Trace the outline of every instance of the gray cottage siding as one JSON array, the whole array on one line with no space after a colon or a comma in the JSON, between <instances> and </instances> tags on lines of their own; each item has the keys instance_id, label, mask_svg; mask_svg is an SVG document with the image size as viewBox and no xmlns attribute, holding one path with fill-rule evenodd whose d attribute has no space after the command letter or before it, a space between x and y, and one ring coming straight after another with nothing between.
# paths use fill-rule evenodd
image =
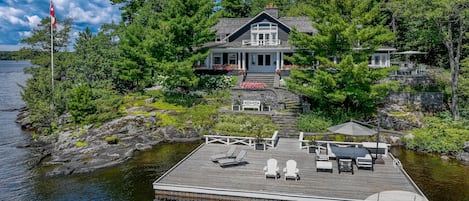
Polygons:
<instances>
[{"instance_id":1,"label":"gray cottage siding","mask_svg":"<svg viewBox=\"0 0 469 201\"><path fill-rule=\"evenodd\" d=\"M250 33L251 25L254 24L261 22L267 22L276 23L279 29L279 39L282 40L288 40L288 36L290 31L290 28L286 26L277 19L274 18L267 14L263 13L262 14L247 24L246 24L240 29L236 32L229 36L228 41L231 42L246 40L249 40L251 36Z\"/></svg>"}]
</instances>

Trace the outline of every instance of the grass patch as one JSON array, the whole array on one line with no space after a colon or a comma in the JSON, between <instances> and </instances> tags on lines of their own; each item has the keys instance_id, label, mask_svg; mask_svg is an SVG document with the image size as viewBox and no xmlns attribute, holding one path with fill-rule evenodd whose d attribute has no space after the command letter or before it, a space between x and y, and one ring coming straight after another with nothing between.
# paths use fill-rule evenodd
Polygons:
<instances>
[{"instance_id":1,"label":"grass patch","mask_svg":"<svg viewBox=\"0 0 469 201\"><path fill-rule=\"evenodd\" d=\"M75 146L80 147L84 147L88 145L87 142L83 141L80 141L76 142Z\"/></svg>"}]
</instances>

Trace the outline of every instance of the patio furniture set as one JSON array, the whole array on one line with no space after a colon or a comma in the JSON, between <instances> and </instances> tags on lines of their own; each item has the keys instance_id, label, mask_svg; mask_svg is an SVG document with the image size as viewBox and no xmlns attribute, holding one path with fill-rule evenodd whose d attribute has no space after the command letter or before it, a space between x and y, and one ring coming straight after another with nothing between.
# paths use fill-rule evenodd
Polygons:
<instances>
[{"instance_id":1,"label":"patio furniture set","mask_svg":"<svg viewBox=\"0 0 469 201\"><path fill-rule=\"evenodd\" d=\"M350 147L338 147L332 146L331 150L334 154L335 158L337 162L337 166L339 174L343 172L350 172L354 175L354 170L353 166L354 162L357 168L368 168L374 171L374 166L373 159L369 152L366 148ZM316 166L317 172L322 171L333 172L333 168L332 161L329 161L329 155L325 154L321 149L316 149Z\"/></svg>"}]
</instances>

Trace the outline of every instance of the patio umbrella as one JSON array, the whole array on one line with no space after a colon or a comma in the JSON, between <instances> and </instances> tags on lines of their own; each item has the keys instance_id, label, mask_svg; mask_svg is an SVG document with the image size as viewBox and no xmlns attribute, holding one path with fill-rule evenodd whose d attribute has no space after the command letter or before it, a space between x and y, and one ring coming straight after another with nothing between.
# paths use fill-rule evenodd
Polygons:
<instances>
[{"instance_id":1,"label":"patio umbrella","mask_svg":"<svg viewBox=\"0 0 469 201\"><path fill-rule=\"evenodd\" d=\"M341 134L349 135L354 136L369 136L377 134L377 131L375 130L370 129L366 127L351 121L346 123L345 123L334 126L327 128L330 131L334 133Z\"/></svg>"},{"instance_id":2,"label":"patio umbrella","mask_svg":"<svg viewBox=\"0 0 469 201\"><path fill-rule=\"evenodd\" d=\"M423 54L427 54L427 52L415 51L405 51L403 52L397 52L392 54L396 54L409 55Z\"/></svg>"}]
</instances>

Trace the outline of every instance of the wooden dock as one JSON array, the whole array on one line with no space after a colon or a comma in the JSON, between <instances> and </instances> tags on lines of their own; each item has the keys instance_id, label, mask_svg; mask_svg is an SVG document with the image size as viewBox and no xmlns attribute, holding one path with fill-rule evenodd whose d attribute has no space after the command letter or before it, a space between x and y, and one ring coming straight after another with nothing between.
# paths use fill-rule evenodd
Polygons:
<instances>
[{"instance_id":1,"label":"wooden dock","mask_svg":"<svg viewBox=\"0 0 469 201\"><path fill-rule=\"evenodd\" d=\"M214 154L226 152L230 146L222 144L203 144L153 183L156 199L193 200L363 200L375 194L385 191L406 191L425 197L418 188L414 187L413 183L400 168L394 166L391 158L387 157L384 164L376 164L374 171L363 169L357 170L355 165L355 174L347 173L338 174L337 163L333 160L333 173L323 172L316 172L315 155L309 153L305 150L300 150L298 139L280 138L277 147L263 151L255 150L251 147L243 145L230 145L247 151L246 161L245 165L222 168L216 163L210 162L209 157ZM271 158L278 159L281 175L280 179L266 179L263 171L266 161ZM299 170L300 180L284 180L282 170L285 166L285 162L290 159L297 161L297 166Z\"/></svg>"}]
</instances>

